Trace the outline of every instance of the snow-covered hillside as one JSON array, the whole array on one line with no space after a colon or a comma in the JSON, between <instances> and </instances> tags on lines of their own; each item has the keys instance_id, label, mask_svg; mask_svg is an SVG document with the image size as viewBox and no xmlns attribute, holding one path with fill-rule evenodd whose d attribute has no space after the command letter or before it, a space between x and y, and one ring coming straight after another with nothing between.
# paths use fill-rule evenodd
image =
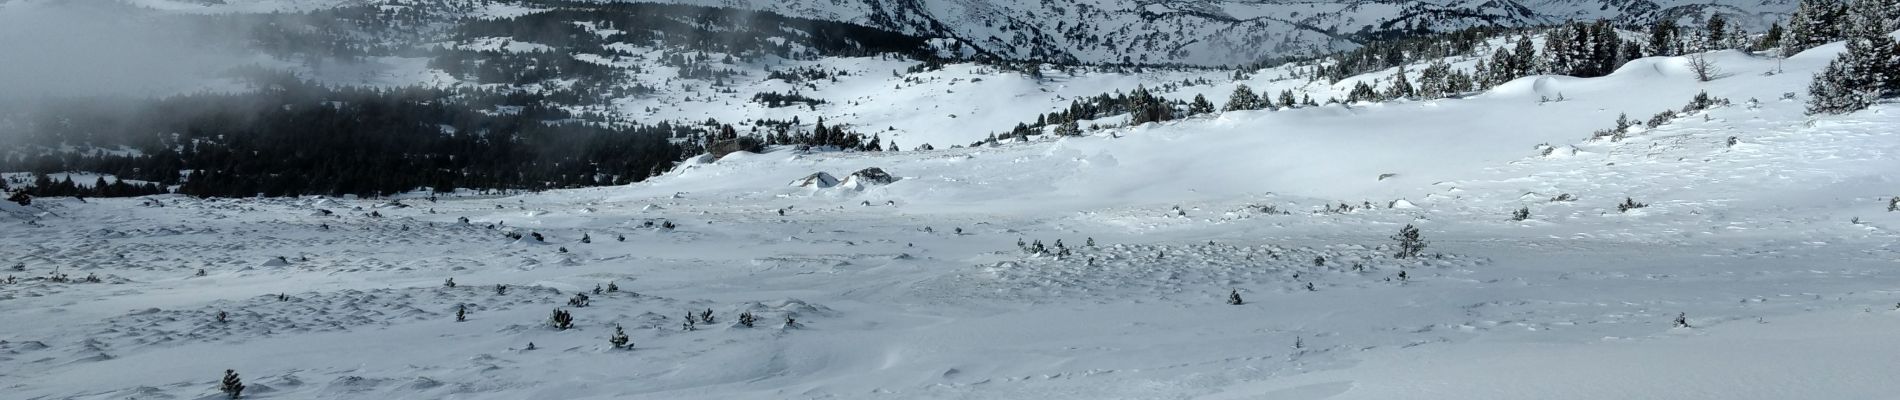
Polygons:
<instances>
[{"instance_id":1,"label":"snow-covered hillside","mask_svg":"<svg viewBox=\"0 0 1900 400\"><path fill-rule=\"evenodd\" d=\"M1843 46L1834 43L1782 60L1735 52L1711 53L1720 78L1698 83L1683 57L1643 57L1601 78L1529 76L1466 98L1236 112L989 146L878 153L772 151L698 158L646 183L498 197L202 199L177 196L0 203L0 276L0 387L7 399L216 398L223 370L240 373L250 398L760 398L1327 399L1882 398L1900 386L1875 374L1895 369L1900 323L1900 212L1888 212L1900 168L1900 108L1890 103L1844 116L1804 116L1805 85ZM831 99L827 111L862 115L862 125L955 126L974 120L1020 119L1106 88L1201 77L1051 74L1052 83L961 67L893 77L902 62L863 57L845 63L856 77L805 88ZM1391 70L1316 88L1269 71L1255 73L1248 84L1274 91L1298 88L1320 96L1356 81L1388 79ZM749 115L741 103L670 104L633 100L617 107ZM1393 235L1411 224L1428 243L1421 258L1396 258ZM969 140L942 130L905 128L899 143ZM1656 123L1593 139L1623 114L1645 121L1662 112ZM1216 97L1233 89L1224 83L1177 89ZM572 312L572 330L549 326L556 309ZM474 40L463 45L526 49L534 45ZM932 102L971 107L952 120ZM609 345L616 328L626 329L631 349ZM1684 106L1701 92L1726 101ZM819 171L840 179L801 180ZM764 79L761 89L793 85ZM687 324L700 311L715 319ZM869 95L895 84L891 97Z\"/></svg>"}]
</instances>

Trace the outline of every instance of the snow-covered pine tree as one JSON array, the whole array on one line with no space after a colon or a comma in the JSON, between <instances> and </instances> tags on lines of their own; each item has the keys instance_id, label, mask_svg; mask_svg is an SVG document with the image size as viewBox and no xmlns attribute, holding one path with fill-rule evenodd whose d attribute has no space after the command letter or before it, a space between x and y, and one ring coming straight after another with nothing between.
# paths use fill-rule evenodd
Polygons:
<instances>
[{"instance_id":1,"label":"snow-covered pine tree","mask_svg":"<svg viewBox=\"0 0 1900 400\"><path fill-rule=\"evenodd\" d=\"M630 348L630 339L624 332L624 330L621 326L615 325L615 333L610 337L609 341L614 349L621 349Z\"/></svg>"},{"instance_id":2,"label":"snow-covered pine tree","mask_svg":"<svg viewBox=\"0 0 1900 400\"><path fill-rule=\"evenodd\" d=\"M1216 112L1216 107L1202 95L1196 94L1192 101L1190 102L1188 111L1189 115L1195 115L1210 114Z\"/></svg>"},{"instance_id":3,"label":"snow-covered pine tree","mask_svg":"<svg viewBox=\"0 0 1900 400\"><path fill-rule=\"evenodd\" d=\"M559 330L567 330L573 328L573 317L566 311L559 309L555 309L549 321L551 326Z\"/></svg>"},{"instance_id":4,"label":"snow-covered pine tree","mask_svg":"<svg viewBox=\"0 0 1900 400\"><path fill-rule=\"evenodd\" d=\"M1405 67L1401 65L1394 77L1392 85L1385 94L1385 98L1390 99L1408 99L1416 96L1417 93L1413 85L1411 84Z\"/></svg>"},{"instance_id":5,"label":"snow-covered pine tree","mask_svg":"<svg viewBox=\"0 0 1900 400\"><path fill-rule=\"evenodd\" d=\"M225 394L231 399L235 399L239 398L246 386L242 382L238 374L232 369L227 369L221 381L220 391Z\"/></svg>"},{"instance_id":6,"label":"snow-covered pine tree","mask_svg":"<svg viewBox=\"0 0 1900 400\"><path fill-rule=\"evenodd\" d=\"M1791 17L1781 44L1783 57L1789 56L1837 39L1843 34L1840 25L1846 23L1846 7L1837 0L1802 0Z\"/></svg>"},{"instance_id":7,"label":"snow-covered pine tree","mask_svg":"<svg viewBox=\"0 0 1900 400\"><path fill-rule=\"evenodd\" d=\"M1355 84L1353 88L1348 94L1346 101L1350 103L1364 101L1375 101L1380 97L1375 90L1363 80Z\"/></svg>"},{"instance_id":8,"label":"snow-covered pine tree","mask_svg":"<svg viewBox=\"0 0 1900 400\"><path fill-rule=\"evenodd\" d=\"M1421 70L1418 80L1418 96L1425 99L1434 99L1446 97L1450 92L1450 66L1441 58Z\"/></svg>"}]
</instances>

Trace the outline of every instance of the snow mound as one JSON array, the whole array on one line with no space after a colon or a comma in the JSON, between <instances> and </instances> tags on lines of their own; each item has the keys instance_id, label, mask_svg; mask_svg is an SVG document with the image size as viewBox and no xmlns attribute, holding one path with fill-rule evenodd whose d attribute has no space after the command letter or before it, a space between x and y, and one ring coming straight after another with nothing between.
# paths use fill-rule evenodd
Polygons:
<instances>
[{"instance_id":1,"label":"snow mound","mask_svg":"<svg viewBox=\"0 0 1900 400\"><path fill-rule=\"evenodd\" d=\"M797 187L804 187L824 189L838 185L839 180L830 174L823 172L815 172L805 177L791 182L788 186Z\"/></svg>"}]
</instances>

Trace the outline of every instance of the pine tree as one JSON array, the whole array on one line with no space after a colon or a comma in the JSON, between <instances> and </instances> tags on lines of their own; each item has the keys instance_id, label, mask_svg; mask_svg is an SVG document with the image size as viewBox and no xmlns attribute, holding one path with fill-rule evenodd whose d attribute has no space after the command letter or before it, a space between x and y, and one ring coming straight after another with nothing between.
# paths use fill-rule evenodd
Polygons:
<instances>
[{"instance_id":1,"label":"pine tree","mask_svg":"<svg viewBox=\"0 0 1900 400\"><path fill-rule=\"evenodd\" d=\"M456 312L455 317L457 322L466 322L466 305L458 305L458 308Z\"/></svg>"},{"instance_id":2,"label":"pine tree","mask_svg":"<svg viewBox=\"0 0 1900 400\"><path fill-rule=\"evenodd\" d=\"M1780 45L1784 33L1781 21L1775 21L1768 29L1750 49L1754 51L1763 51Z\"/></svg>"},{"instance_id":3,"label":"pine tree","mask_svg":"<svg viewBox=\"0 0 1900 400\"><path fill-rule=\"evenodd\" d=\"M573 317L566 311L559 309L555 309L549 321L551 326L559 330L567 330L573 328Z\"/></svg>"},{"instance_id":4,"label":"pine tree","mask_svg":"<svg viewBox=\"0 0 1900 400\"><path fill-rule=\"evenodd\" d=\"M1706 50L1718 50L1727 48L1729 41L1729 33L1726 19L1721 14L1712 14L1706 22L1704 30Z\"/></svg>"},{"instance_id":5,"label":"pine tree","mask_svg":"<svg viewBox=\"0 0 1900 400\"><path fill-rule=\"evenodd\" d=\"M1288 90L1283 90L1279 97L1279 103L1282 107L1291 108L1298 108L1299 103L1290 89Z\"/></svg>"},{"instance_id":6,"label":"pine tree","mask_svg":"<svg viewBox=\"0 0 1900 400\"><path fill-rule=\"evenodd\" d=\"M1376 101L1379 97L1376 91L1364 81L1356 82L1354 88L1348 93L1347 102Z\"/></svg>"},{"instance_id":7,"label":"pine tree","mask_svg":"<svg viewBox=\"0 0 1900 400\"><path fill-rule=\"evenodd\" d=\"M1418 257L1423 250L1429 243L1421 239L1419 230L1414 226L1409 224L1401 228L1398 234L1391 237L1397 242L1398 252L1395 254L1395 258L1405 259Z\"/></svg>"},{"instance_id":8,"label":"pine tree","mask_svg":"<svg viewBox=\"0 0 1900 400\"><path fill-rule=\"evenodd\" d=\"M1885 17L1887 5L1881 0L1860 0L1852 7L1853 13L1848 19L1851 23L1845 30L1850 36L1846 42L1846 50L1811 80L1807 110L1809 114L1839 114L1863 109L1872 105L1877 99L1900 95L1900 45L1885 33L1892 31L1894 23Z\"/></svg>"},{"instance_id":9,"label":"pine tree","mask_svg":"<svg viewBox=\"0 0 1900 400\"><path fill-rule=\"evenodd\" d=\"M614 349L621 349L630 348L630 339L624 332L624 330L621 326L615 325L615 333L610 337L609 341Z\"/></svg>"},{"instance_id":10,"label":"pine tree","mask_svg":"<svg viewBox=\"0 0 1900 400\"><path fill-rule=\"evenodd\" d=\"M1232 290L1228 299L1228 304L1233 305L1240 305L1245 304L1243 300L1236 290Z\"/></svg>"},{"instance_id":11,"label":"pine tree","mask_svg":"<svg viewBox=\"0 0 1900 400\"><path fill-rule=\"evenodd\" d=\"M238 374L232 369L227 369L221 381L220 391L226 394L231 399L236 399L240 397L242 392L246 387L242 382Z\"/></svg>"},{"instance_id":12,"label":"pine tree","mask_svg":"<svg viewBox=\"0 0 1900 400\"><path fill-rule=\"evenodd\" d=\"M1402 64L1398 69L1394 76L1393 83L1386 95L1388 99L1407 99L1415 97L1417 94L1416 88L1410 83L1409 73Z\"/></svg>"},{"instance_id":13,"label":"pine tree","mask_svg":"<svg viewBox=\"0 0 1900 400\"><path fill-rule=\"evenodd\" d=\"M1650 56L1673 56L1681 53L1678 37L1679 29L1675 21L1671 19L1664 19L1651 26L1648 47Z\"/></svg>"},{"instance_id":14,"label":"pine tree","mask_svg":"<svg viewBox=\"0 0 1900 400\"><path fill-rule=\"evenodd\" d=\"M1216 112L1216 107L1202 95L1197 94L1191 102L1189 106L1189 115L1195 115L1210 114Z\"/></svg>"},{"instance_id":15,"label":"pine tree","mask_svg":"<svg viewBox=\"0 0 1900 400\"><path fill-rule=\"evenodd\" d=\"M1263 108L1259 103L1261 99L1251 88L1244 84L1239 84L1234 90L1222 111L1254 110Z\"/></svg>"}]
</instances>

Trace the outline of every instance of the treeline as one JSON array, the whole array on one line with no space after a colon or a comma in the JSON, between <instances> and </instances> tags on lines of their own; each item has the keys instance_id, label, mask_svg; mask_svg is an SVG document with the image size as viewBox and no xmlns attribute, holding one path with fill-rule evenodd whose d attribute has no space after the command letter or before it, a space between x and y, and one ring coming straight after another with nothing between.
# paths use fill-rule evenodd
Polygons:
<instances>
[{"instance_id":1,"label":"treeline","mask_svg":"<svg viewBox=\"0 0 1900 400\"><path fill-rule=\"evenodd\" d=\"M1865 109L1881 99L1900 97L1900 45L1889 34L1900 26L1900 3L1892 0L1859 0L1851 5L1832 0L1804 0L1791 22L1784 48L1786 55L1836 40L1846 40L1845 50L1810 82L1807 109L1809 114L1839 114Z\"/></svg>"},{"instance_id":2,"label":"treeline","mask_svg":"<svg viewBox=\"0 0 1900 400\"><path fill-rule=\"evenodd\" d=\"M722 53L746 58L769 55L786 58L813 59L822 56L846 57L897 53L917 60L937 58L924 38L873 28L838 22L792 18L769 12L682 5L644 3L557 1L538 2L554 9L515 17L464 21L458 25L452 38L464 40L489 37L508 37L515 40L544 44L570 52L601 54L618 53L609 44L622 43L709 53ZM798 41L782 40L789 37Z\"/></svg>"},{"instance_id":3,"label":"treeline","mask_svg":"<svg viewBox=\"0 0 1900 400\"><path fill-rule=\"evenodd\" d=\"M339 88L292 80L276 80L251 93L205 93L150 100L71 99L51 101L29 110L10 110L0 121L11 145L0 156L0 170L44 173L90 171L177 188L180 193L203 196L384 195L414 190L493 189L533 190L636 182L665 171L688 154L672 139L696 136L700 127L587 122L530 92L469 89L400 88L396 89Z\"/></svg>"}]
</instances>

